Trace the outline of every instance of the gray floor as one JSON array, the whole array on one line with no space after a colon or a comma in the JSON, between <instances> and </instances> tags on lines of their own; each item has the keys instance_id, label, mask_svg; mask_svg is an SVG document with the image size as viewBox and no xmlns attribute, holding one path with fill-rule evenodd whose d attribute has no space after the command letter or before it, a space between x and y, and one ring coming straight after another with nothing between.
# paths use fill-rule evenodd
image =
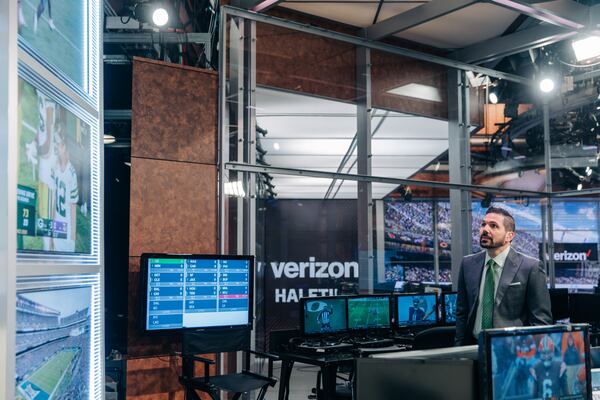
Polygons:
<instances>
[{"instance_id":1,"label":"gray floor","mask_svg":"<svg viewBox=\"0 0 600 400\"><path fill-rule=\"evenodd\" d=\"M318 369L318 367L302 364L295 364L290 381L290 387L289 400L307 400L309 395L311 394L311 388L315 387ZM267 400L276 400L277 398L279 387L279 382L274 388L270 388L266 397ZM279 379L281 363L277 361L274 365L274 375Z\"/></svg>"}]
</instances>

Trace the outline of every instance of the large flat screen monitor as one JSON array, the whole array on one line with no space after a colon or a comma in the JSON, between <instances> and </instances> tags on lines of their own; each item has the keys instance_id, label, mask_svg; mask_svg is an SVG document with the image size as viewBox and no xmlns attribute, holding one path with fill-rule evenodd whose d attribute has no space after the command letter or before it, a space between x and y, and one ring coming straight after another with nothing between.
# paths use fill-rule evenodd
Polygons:
<instances>
[{"instance_id":1,"label":"large flat screen monitor","mask_svg":"<svg viewBox=\"0 0 600 400\"><path fill-rule=\"evenodd\" d=\"M442 315L442 319L445 324L452 325L456 324L456 308L457 292L443 292L441 296L442 304L441 303Z\"/></svg>"},{"instance_id":2,"label":"large flat screen monitor","mask_svg":"<svg viewBox=\"0 0 600 400\"><path fill-rule=\"evenodd\" d=\"M437 300L437 293L424 293L422 294L405 294L396 296L397 326L401 328L403 327L436 325L438 323Z\"/></svg>"},{"instance_id":3,"label":"large flat screen monitor","mask_svg":"<svg viewBox=\"0 0 600 400\"><path fill-rule=\"evenodd\" d=\"M480 338L480 365L482 369L483 385L483 398L492 400L511 399L591 399L591 383L588 330L587 325L559 325L540 327L494 329L485 331Z\"/></svg>"},{"instance_id":4,"label":"large flat screen monitor","mask_svg":"<svg viewBox=\"0 0 600 400\"><path fill-rule=\"evenodd\" d=\"M348 297L347 303L348 309L348 329L356 331L360 330L383 329L390 329L390 296L357 296L355 297Z\"/></svg>"},{"instance_id":5,"label":"large flat screen monitor","mask_svg":"<svg viewBox=\"0 0 600 400\"><path fill-rule=\"evenodd\" d=\"M146 254L142 254L141 259L143 328L147 331L155 331L181 329L251 327L252 319L253 274L254 258L250 256L206 255Z\"/></svg>"},{"instance_id":6,"label":"large flat screen monitor","mask_svg":"<svg viewBox=\"0 0 600 400\"><path fill-rule=\"evenodd\" d=\"M324 334L333 334L345 332L348 328L347 324L346 303L347 297L317 297L313 298L301 298L302 316L302 331L305 336Z\"/></svg>"}]
</instances>

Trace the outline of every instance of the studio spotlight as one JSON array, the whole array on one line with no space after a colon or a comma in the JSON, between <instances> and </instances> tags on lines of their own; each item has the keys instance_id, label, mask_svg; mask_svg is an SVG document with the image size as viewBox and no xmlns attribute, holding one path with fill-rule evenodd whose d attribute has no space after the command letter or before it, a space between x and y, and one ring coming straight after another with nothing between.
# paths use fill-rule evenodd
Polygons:
<instances>
[{"instance_id":1,"label":"studio spotlight","mask_svg":"<svg viewBox=\"0 0 600 400\"><path fill-rule=\"evenodd\" d=\"M158 7L153 11L152 16L152 20L155 25L159 27L161 27L167 24L169 19L169 15L166 9L162 7Z\"/></svg>"},{"instance_id":2,"label":"studio spotlight","mask_svg":"<svg viewBox=\"0 0 600 400\"><path fill-rule=\"evenodd\" d=\"M581 191L583 187L583 184L581 183L580 182L577 186L577 191Z\"/></svg>"},{"instance_id":3,"label":"studio spotlight","mask_svg":"<svg viewBox=\"0 0 600 400\"><path fill-rule=\"evenodd\" d=\"M586 172L586 176L588 176L588 177L592 175L592 169L590 167L586 167L585 174Z\"/></svg>"},{"instance_id":4,"label":"studio spotlight","mask_svg":"<svg viewBox=\"0 0 600 400\"><path fill-rule=\"evenodd\" d=\"M493 92L490 92L488 97L491 104L497 104L499 100L497 95L496 92L492 91Z\"/></svg>"},{"instance_id":5,"label":"studio spotlight","mask_svg":"<svg viewBox=\"0 0 600 400\"><path fill-rule=\"evenodd\" d=\"M165 4L161 1L151 1L147 2L140 2L136 4L133 9L133 16L139 21L143 23L151 23L157 27L164 27L169 21L169 13Z\"/></svg>"},{"instance_id":6,"label":"studio spotlight","mask_svg":"<svg viewBox=\"0 0 600 400\"><path fill-rule=\"evenodd\" d=\"M539 85L540 90L544 93L549 93L553 91L555 87L555 83L553 79L549 77L544 77L544 78L540 80Z\"/></svg>"}]
</instances>

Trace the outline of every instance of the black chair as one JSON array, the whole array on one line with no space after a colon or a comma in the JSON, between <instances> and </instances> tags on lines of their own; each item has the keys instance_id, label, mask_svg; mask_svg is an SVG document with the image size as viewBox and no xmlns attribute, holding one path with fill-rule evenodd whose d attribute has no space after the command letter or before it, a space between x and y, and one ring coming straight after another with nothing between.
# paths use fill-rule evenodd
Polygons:
<instances>
[{"instance_id":1,"label":"black chair","mask_svg":"<svg viewBox=\"0 0 600 400\"><path fill-rule=\"evenodd\" d=\"M448 347L453 347L454 345L456 330L456 326L440 326L427 329L420 332L415 335L412 350L421 350Z\"/></svg>"},{"instance_id":2,"label":"black chair","mask_svg":"<svg viewBox=\"0 0 600 400\"><path fill-rule=\"evenodd\" d=\"M234 393L232 399L237 400L243 395L251 392L258 391L256 399L260 400L264 399L267 389L274 386L278 382L273 376L273 361L279 358L274 355L250 350L249 331L238 332L230 331L228 332L206 332L196 333L194 337L185 333L182 345L183 349L181 356L183 360L181 382L185 389L185 398L189 400L201 400L197 391L206 393L214 400L220 399L220 391ZM242 372L223 375L210 376L210 366L216 364L214 360L196 355L218 352L233 352L242 351L243 357ZM268 363L267 375L257 373L250 371L250 358L252 354L259 358L267 359ZM203 363L204 376L195 376L196 362Z\"/></svg>"}]
</instances>

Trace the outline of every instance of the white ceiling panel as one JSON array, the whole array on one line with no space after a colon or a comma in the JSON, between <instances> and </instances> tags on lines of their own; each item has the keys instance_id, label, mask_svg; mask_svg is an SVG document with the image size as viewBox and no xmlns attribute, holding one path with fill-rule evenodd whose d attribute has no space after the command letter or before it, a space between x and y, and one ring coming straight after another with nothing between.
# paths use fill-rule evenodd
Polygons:
<instances>
[{"instance_id":1,"label":"white ceiling panel","mask_svg":"<svg viewBox=\"0 0 600 400\"><path fill-rule=\"evenodd\" d=\"M333 115L331 116L318 116L307 114L300 116L282 116L272 115L268 116L257 114L257 125L268 131L267 138L271 139L291 137L298 138L353 138L356 131L356 116L341 117Z\"/></svg>"},{"instance_id":2,"label":"white ceiling panel","mask_svg":"<svg viewBox=\"0 0 600 400\"><path fill-rule=\"evenodd\" d=\"M374 2L366 3L359 0L355 4L350 0L344 3L326 2L321 2L317 1L309 1L297 2L289 1L281 3L280 6L312 15L317 15L323 18L334 20L358 27L366 27L372 25L377 9L378 3Z\"/></svg>"},{"instance_id":3,"label":"white ceiling panel","mask_svg":"<svg viewBox=\"0 0 600 400\"><path fill-rule=\"evenodd\" d=\"M493 38L501 35L520 14L505 8L486 3L477 3L471 6L449 14L408 30L397 35L399 37L419 43L446 49L452 49L461 48Z\"/></svg>"}]
</instances>

